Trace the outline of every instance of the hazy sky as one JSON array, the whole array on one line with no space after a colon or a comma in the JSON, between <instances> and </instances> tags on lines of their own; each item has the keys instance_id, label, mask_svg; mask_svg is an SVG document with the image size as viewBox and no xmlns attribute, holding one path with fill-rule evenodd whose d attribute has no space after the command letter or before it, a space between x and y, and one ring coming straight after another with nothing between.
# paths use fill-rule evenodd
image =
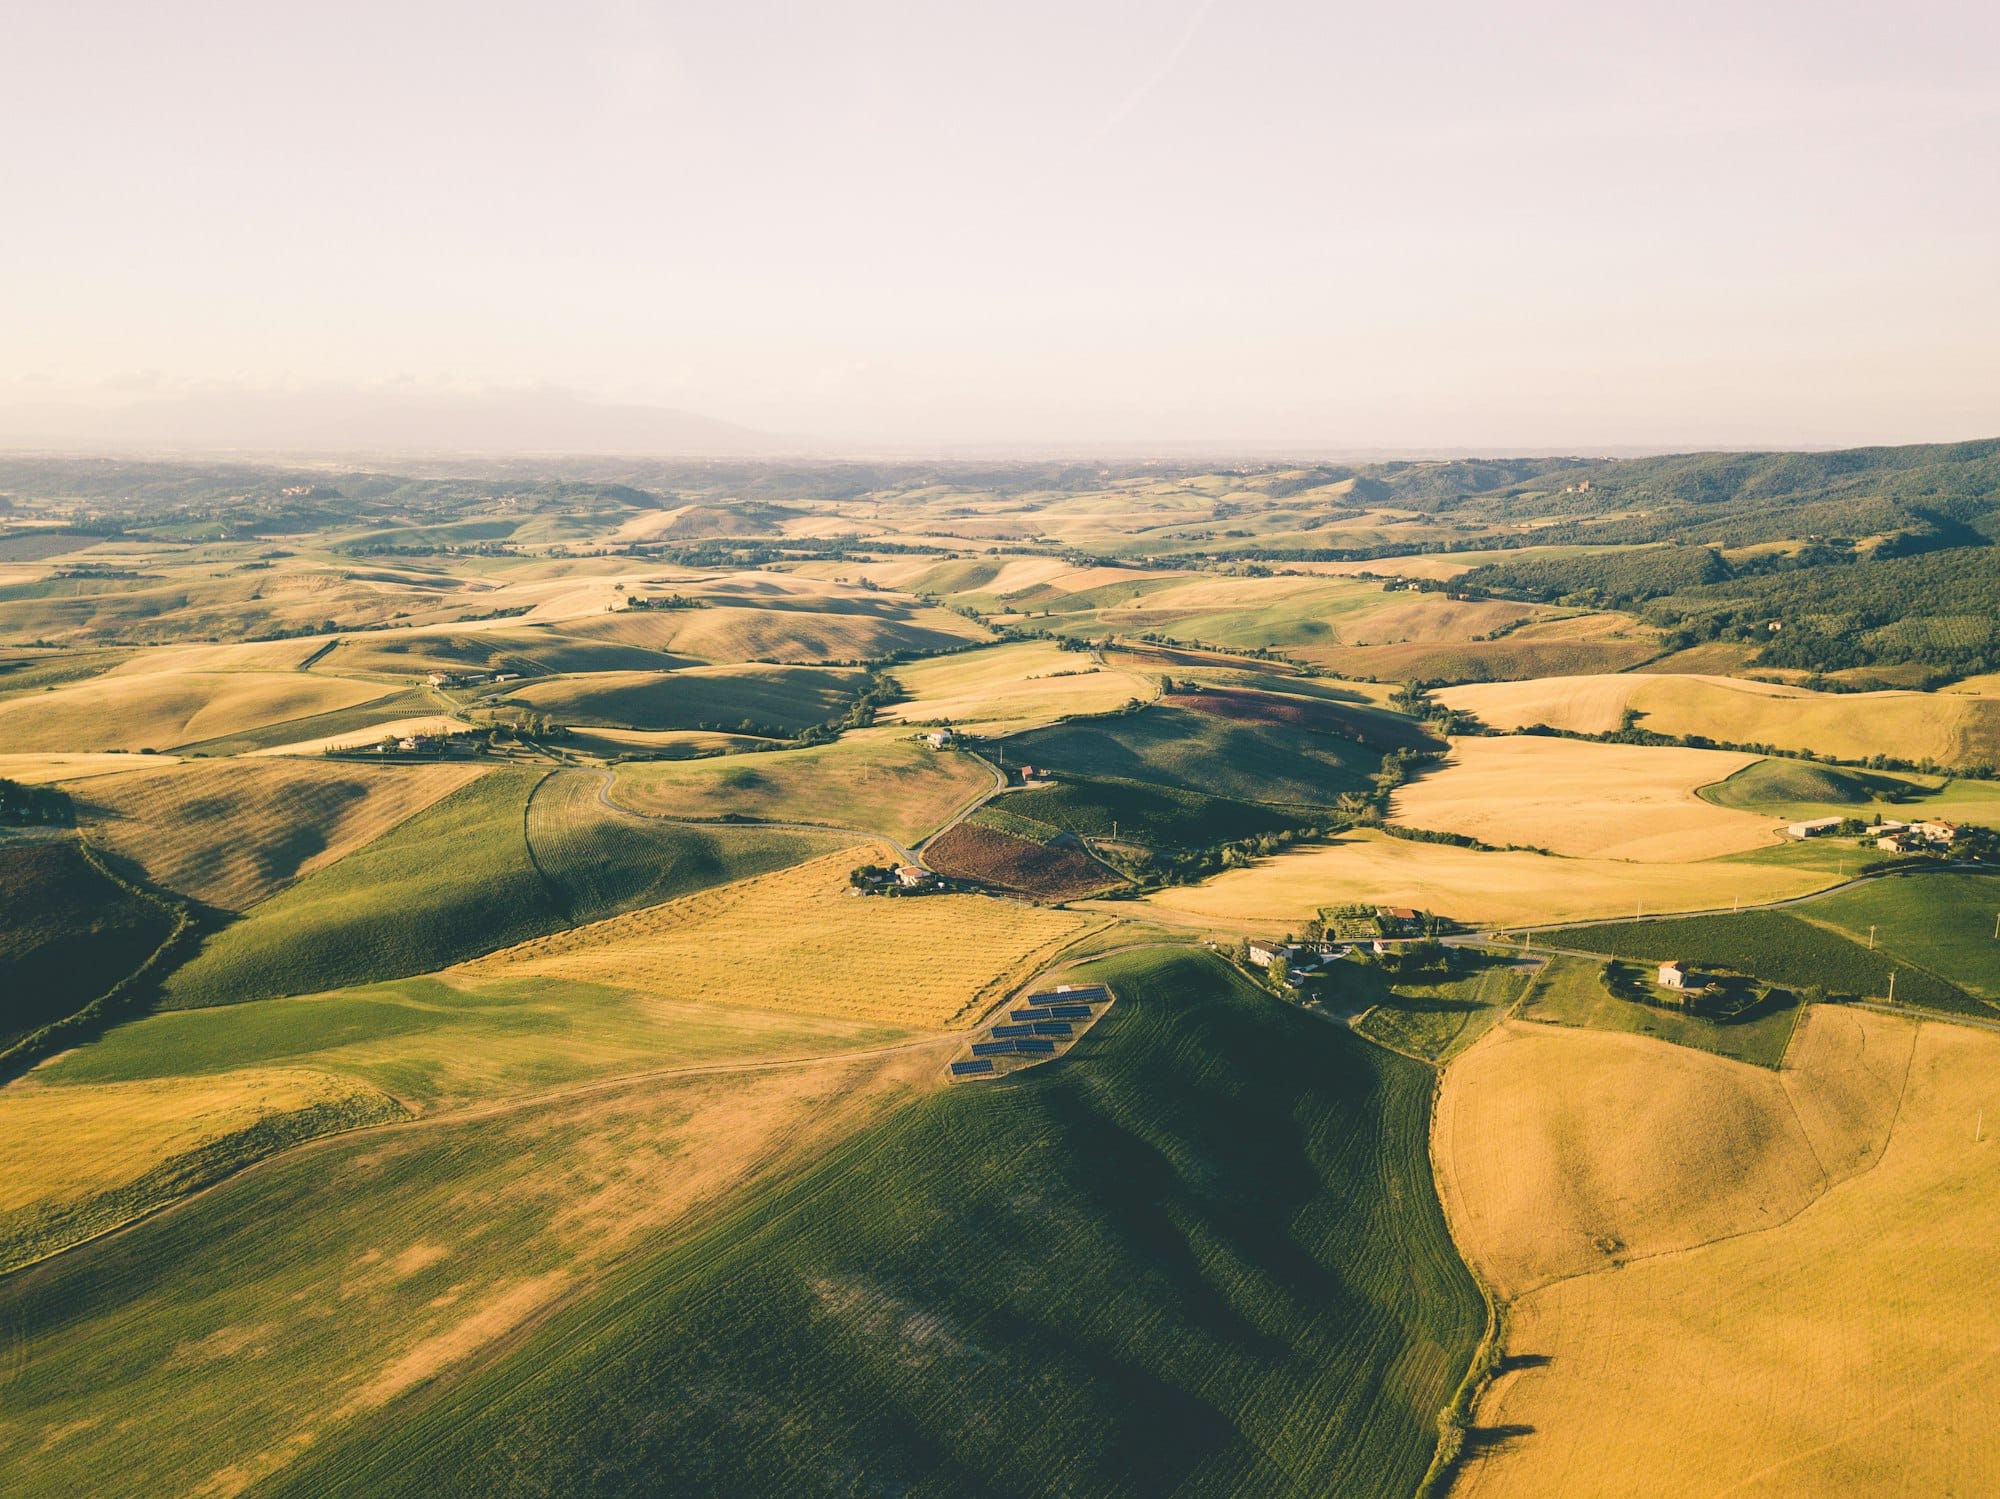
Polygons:
<instances>
[{"instance_id":1,"label":"hazy sky","mask_svg":"<svg viewBox=\"0 0 2000 1499\"><path fill-rule=\"evenodd\" d=\"M0 120L0 402L130 390L408 382L424 388L555 387L839 441L918 447L956 442L1229 441L1369 446L1834 443L2000 434L2000 5L1823 0L1556 4L1114 0L894 3L181 3L0 0L9 63Z\"/></svg>"}]
</instances>

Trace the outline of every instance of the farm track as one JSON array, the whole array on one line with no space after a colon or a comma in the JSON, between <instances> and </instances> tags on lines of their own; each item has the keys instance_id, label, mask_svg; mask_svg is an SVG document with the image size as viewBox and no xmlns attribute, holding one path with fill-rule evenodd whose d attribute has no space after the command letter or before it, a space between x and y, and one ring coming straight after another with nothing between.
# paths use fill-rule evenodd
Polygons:
<instances>
[{"instance_id":1,"label":"farm track","mask_svg":"<svg viewBox=\"0 0 2000 1499\"><path fill-rule=\"evenodd\" d=\"M248 1162L192 1192L169 1201L36 1260L13 1267L0 1280L26 1272L81 1249L117 1237L155 1219L184 1209L222 1188L250 1176L363 1137L396 1136L430 1128L481 1122L653 1083L687 1078L772 1072L840 1064L932 1049L942 1053L956 1048L964 1038L958 1033L924 1035L914 1040L877 1047L770 1058L686 1065L624 1073L507 1099L334 1131ZM404 1109L412 1107L406 1100L389 1094Z\"/></svg>"}]
</instances>

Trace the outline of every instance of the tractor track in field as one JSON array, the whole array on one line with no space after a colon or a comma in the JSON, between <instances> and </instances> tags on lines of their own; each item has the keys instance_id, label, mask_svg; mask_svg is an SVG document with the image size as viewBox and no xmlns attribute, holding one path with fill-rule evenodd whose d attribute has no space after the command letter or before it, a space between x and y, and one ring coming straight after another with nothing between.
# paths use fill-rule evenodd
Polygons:
<instances>
[{"instance_id":1,"label":"tractor track in field","mask_svg":"<svg viewBox=\"0 0 2000 1499\"><path fill-rule=\"evenodd\" d=\"M954 1050L964 1040L961 1032L927 1033L915 1039L881 1046L769 1058L685 1065L623 1073L505 1099L332 1131L245 1163L193 1191L6 1271L0 1280L26 1274L73 1253L131 1231L156 1218L183 1209L244 1178L343 1144L369 1138L397 1136L421 1130L482 1122L648 1084L687 1078L759 1073L828 1066L927 1050ZM407 1102L390 1094L401 1107L409 1108Z\"/></svg>"}]
</instances>

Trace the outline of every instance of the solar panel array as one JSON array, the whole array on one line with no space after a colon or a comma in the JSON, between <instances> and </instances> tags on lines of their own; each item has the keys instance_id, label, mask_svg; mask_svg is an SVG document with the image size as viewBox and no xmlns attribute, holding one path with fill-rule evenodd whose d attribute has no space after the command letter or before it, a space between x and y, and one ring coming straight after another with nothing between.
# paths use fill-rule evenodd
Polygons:
<instances>
[{"instance_id":1,"label":"solar panel array","mask_svg":"<svg viewBox=\"0 0 2000 1499\"><path fill-rule=\"evenodd\" d=\"M1076 1033L1072 1022L1090 1020L1093 1005L1110 1002L1107 989L1099 985L1031 994L1021 1006L1010 1011L1010 1023L993 1024L989 1039L972 1043L973 1060L950 1063L954 1076L992 1075L995 1071L994 1057L1007 1054L1054 1055L1058 1037L1071 1037Z\"/></svg>"}]
</instances>

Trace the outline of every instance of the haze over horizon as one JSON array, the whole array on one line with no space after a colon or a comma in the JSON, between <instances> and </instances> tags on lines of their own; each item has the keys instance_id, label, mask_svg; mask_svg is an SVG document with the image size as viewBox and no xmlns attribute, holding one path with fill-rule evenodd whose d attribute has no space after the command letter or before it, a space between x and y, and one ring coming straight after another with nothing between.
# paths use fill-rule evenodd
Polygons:
<instances>
[{"instance_id":1,"label":"haze over horizon","mask_svg":"<svg viewBox=\"0 0 2000 1499\"><path fill-rule=\"evenodd\" d=\"M1829 446L1968 438L2000 432L2000 197L2000 97L1992 76L2000 13L1965 2L1898 7L1690 4L1668 19L1567 4L1393 12L1282 3L1028 4L987 16L881 3L814 9L629 4L362 6L271 17L235 0L165 9L102 1L22 13L11 30L18 66L0 120L26 148L0 161L0 275L12 290L0 352L0 445L232 447L465 447L761 453L1195 447L1307 452Z\"/></svg>"}]
</instances>

